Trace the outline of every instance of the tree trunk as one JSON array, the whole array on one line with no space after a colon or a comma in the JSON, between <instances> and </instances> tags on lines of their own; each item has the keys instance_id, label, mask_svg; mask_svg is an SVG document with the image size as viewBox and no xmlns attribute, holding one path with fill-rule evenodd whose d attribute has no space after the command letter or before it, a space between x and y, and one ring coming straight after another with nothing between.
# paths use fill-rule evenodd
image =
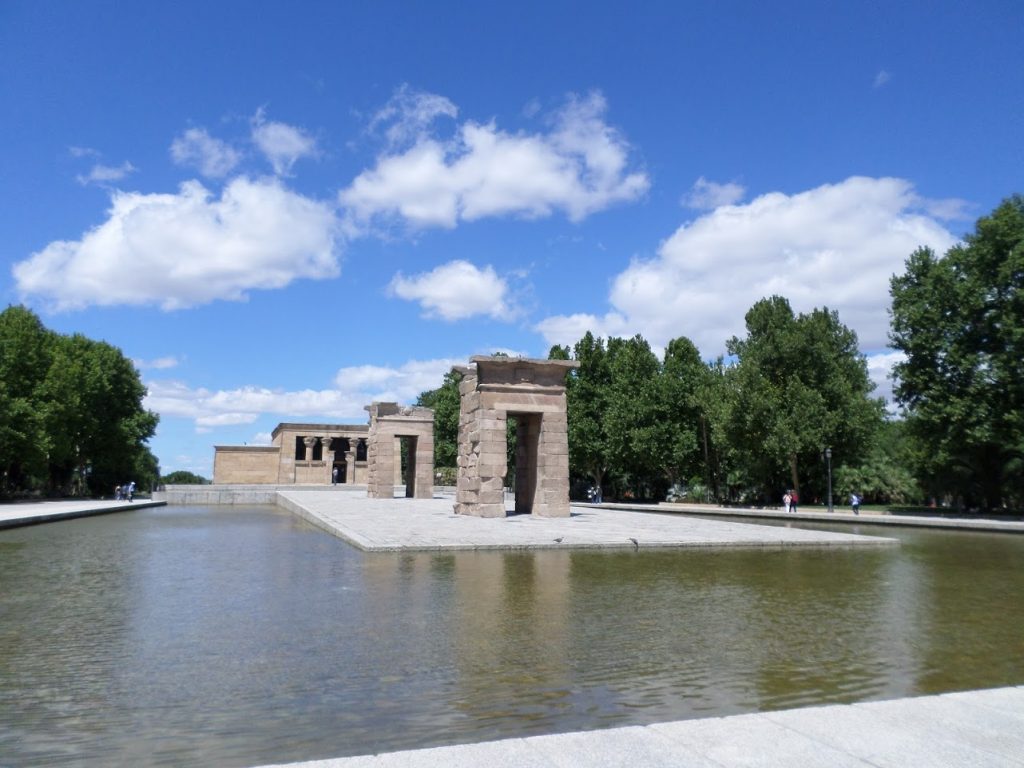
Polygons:
<instances>
[{"instance_id":1,"label":"tree trunk","mask_svg":"<svg viewBox=\"0 0 1024 768\"><path fill-rule=\"evenodd\" d=\"M796 491L799 495L799 482L798 475L797 456L794 452L789 455L790 468L791 472L792 490Z\"/></svg>"}]
</instances>

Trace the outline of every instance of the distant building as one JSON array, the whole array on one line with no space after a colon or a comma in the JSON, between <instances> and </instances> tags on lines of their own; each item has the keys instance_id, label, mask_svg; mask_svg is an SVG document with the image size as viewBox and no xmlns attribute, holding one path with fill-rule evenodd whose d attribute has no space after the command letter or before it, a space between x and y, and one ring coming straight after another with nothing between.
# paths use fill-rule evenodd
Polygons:
<instances>
[{"instance_id":1,"label":"distant building","mask_svg":"<svg viewBox=\"0 0 1024 768\"><path fill-rule=\"evenodd\" d=\"M336 470L338 484L365 484L368 479L367 457L369 425L353 425L281 423L272 431L272 444L268 446L215 446L213 483L218 484L331 484Z\"/></svg>"}]
</instances>

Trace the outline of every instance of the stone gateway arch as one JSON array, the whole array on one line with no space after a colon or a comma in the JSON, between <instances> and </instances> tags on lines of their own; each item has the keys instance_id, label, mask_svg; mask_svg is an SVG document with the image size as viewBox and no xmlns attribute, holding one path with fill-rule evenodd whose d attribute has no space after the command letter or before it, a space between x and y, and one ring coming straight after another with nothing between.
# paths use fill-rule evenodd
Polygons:
<instances>
[{"instance_id":1,"label":"stone gateway arch","mask_svg":"<svg viewBox=\"0 0 1024 768\"><path fill-rule=\"evenodd\" d=\"M525 359L496 356L473 356L469 366L453 369L463 376L460 386L461 403L458 439L456 513L482 517L505 517L504 485L507 474L507 423L512 419L516 425L515 513L551 517L568 517L570 513L568 444L565 376L571 369L579 366L578 361Z\"/></svg>"},{"instance_id":2,"label":"stone gateway arch","mask_svg":"<svg viewBox=\"0 0 1024 768\"><path fill-rule=\"evenodd\" d=\"M368 435L368 467L367 494L369 498L393 498L395 486L402 483L401 460L401 442L406 444L405 496L411 498L429 499L433 497L434 437L434 412L428 408L400 405L390 402L375 402L365 408L370 416Z\"/></svg>"}]
</instances>

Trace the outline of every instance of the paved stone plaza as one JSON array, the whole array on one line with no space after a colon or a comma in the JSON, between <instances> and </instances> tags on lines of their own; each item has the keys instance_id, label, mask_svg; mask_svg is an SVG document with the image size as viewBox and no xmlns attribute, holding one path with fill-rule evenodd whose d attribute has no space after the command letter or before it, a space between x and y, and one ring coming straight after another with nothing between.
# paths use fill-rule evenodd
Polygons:
<instances>
[{"instance_id":1,"label":"paved stone plaza","mask_svg":"<svg viewBox=\"0 0 1024 768\"><path fill-rule=\"evenodd\" d=\"M570 517L544 518L528 515L517 515L501 518L484 518L454 514L452 498L416 499L368 499L356 490L340 489L316 490L278 489L278 504L361 549L375 551L467 549L615 548L628 549L704 547L735 547L760 548L898 546L896 539L689 518L574 505Z\"/></svg>"},{"instance_id":2,"label":"paved stone plaza","mask_svg":"<svg viewBox=\"0 0 1024 768\"><path fill-rule=\"evenodd\" d=\"M544 736L289 764L289 768L464 768L486 765L490 768L608 768L613 765L634 768L711 768L820 766L824 768L899 768L927 766L937 768L1024 766L1024 686L877 702L828 706Z\"/></svg>"}]
</instances>

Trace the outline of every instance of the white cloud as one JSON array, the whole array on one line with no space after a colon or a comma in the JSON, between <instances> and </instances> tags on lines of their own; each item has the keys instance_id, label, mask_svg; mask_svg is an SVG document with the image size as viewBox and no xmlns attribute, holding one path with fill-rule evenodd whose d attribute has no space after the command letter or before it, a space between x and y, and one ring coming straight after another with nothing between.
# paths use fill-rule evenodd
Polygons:
<instances>
[{"instance_id":1,"label":"white cloud","mask_svg":"<svg viewBox=\"0 0 1024 768\"><path fill-rule=\"evenodd\" d=\"M237 166L241 159L241 153L225 142L210 136L204 128L191 128L173 141L170 148L171 156L176 163L197 168L204 176L212 178L221 178L226 176Z\"/></svg>"},{"instance_id":2,"label":"white cloud","mask_svg":"<svg viewBox=\"0 0 1024 768\"><path fill-rule=\"evenodd\" d=\"M614 279L609 298L611 310L603 316L559 316L548 318L536 326L550 343L574 343L586 328L602 335L642 334L654 346L663 346L673 337L688 336L708 357L722 353L730 335L744 335L744 314L758 299L775 294L786 296L797 313L823 306L838 310L842 322L856 330L863 348L880 349L887 343L890 276L902 271L906 259L918 246L929 246L941 253L955 243L957 239L933 218L921 212L911 183L898 179L853 177L835 185L826 185L794 195L772 193L760 196L748 204L720 208L682 226L661 245L656 259L636 260Z\"/></svg>"},{"instance_id":3,"label":"white cloud","mask_svg":"<svg viewBox=\"0 0 1024 768\"><path fill-rule=\"evenodd\" d=\"M485 315L501 320L511 320L515 313L506 301L508 286L505 280L499 277L491 266L480 269L466 261L456 260L440 266L429 272L407 277L400 273L393 278L388 288L390 293L403 299L419 302L427 317L440 317L445 320L452 321L479 315Z\"/></svg>"},{"instance_id":4,"label":"white cloud","mask_svg":"<svg viewBox=\"0 0 1024 768\"><path fill-rule=\"evenodd\" d=\"M446 97L412 89L407 84L403 84L382 109L377 112L371 120L368 129L372 134L383 130L390 149L402 147L423 137L434 122L441 117L456 118L458 113L457 107Z\"/></svg>"},{"instance_id":5,"label":"white cloud","mask_svg":"<svg viewBox=\"0 0 1024 768\"><path fill-rule=\"evenodd\" d=\"M140 370L165 370L179 366L179 360L171 355L151 360L133 359L133 364Z\"/></svg>"},{"instance_id":6,"label":"white cloud","mask_svg":"<svg viewBox=\"0 0 1024 768\"><path fill-rule=\"evenodd\" d=\"M968 201L955 198L934 200L922 197L916 197L916 205L933 217L945 221L961 221L974 218L974 205Z\"/></svg>"},{"instance_id":7,"label":"white cloud","mask_svg":"<svg viewBox=\"0 0 1024 768\"><path fill-rule=\"evenodd\" d=\"M293 165L300 159L307 157L316 157L319 153L315 139L302 129L283 123L266 120L264 108L260 108L251 120L251 133L253 142L267 158L277 175L282 176L290 175Z\"/></svg>"},{"instance_id":8,"label":"white cloud","mask_svg":"<svg viewBox=\"0 0 1024 768\"><path fill-rule=\"evenodd\" d=\"M469 221L492 216L515 215L540 218L561 209L575 222L614 203L639 198L650 186L645 172L627 170L629 144L603 120L606 107L603 97L595 93L585 98L571 97L566 105L552 117L550 132L537 134L512 134L498 129L494 123L482 124L468 121L460 125L454 139L448 143L422 134L407 151L380 156L375 168L362 172L338 198L349 211L349 224L357 230L366 229L375 219L400 220L412 227L454 227L460 220Z\"/></svg>"},{"instance_id":9,"label":"white cloud","mask_svg":"<svg viewBox=\"0 0 1024 768\"><path fill-rule=\"evenodd\" d=\"M269 432L256 432L250 440L248 444L260 446L268 446L272 444L272 434Z\"/></svg>"},{"instance_id":10,"label":"white cloud","mask_svg":"<svg viewBox=\"0 0 1024 768\"><path fill-rule=\"evenodd\" d=\"M84 157L100 157L101 153L97 150L89 147L69 146L68 149L70 155L77 158Z\"/></svg>"},{"instance_id":11,"label":"white cloud","mask_svg":"<svg viewBox=\"0 0 1024 768\"><path fill-rule=\"evenodd\" d=\"M75 241L55 241L12 268L21 296L37 296L49 301L55 309L64 310L89 306L158 304L166 310L202 305L219 299L244 300L248 290L280 288L299 278L322 279L338 275L338 229L333 207L294 193L275 180L251 180L243 177L232 180L217 199L196 180L182 184L177 194L113 193L108 220Z\"/></svg>"},{"instance_id":12,"label":"white cloud","mask_svg":"<svg viewBox=\"0 0 1024 768\"><path fill-rule=\"evenodd\" d=\"M894 400L892 373L894 365L906 359L904 353L897 351L890 351L867 355L866 359L869 376L877 387L872 394L877 397L884 397L891 413L898 410Z\"/></svg>"},{"instance_id":13,"label":"white cloud","mask_svg":"<svg viewBox=\"0 0 1024 768\"><path fill-rule=\"evenodd\" d=\"M361 420L365 415L362 408L366 403L352 393L335 390L312 390L288 391L249 386L228 390L211 391L204 388L193 389L180 382L166 381L147 381L148 394L144 401L145 407L165 416L192 419L199 428L252 423L265 414L277 414L283 416L300 418L310 416L334 418L356 418Z\"/></svg>"},{"instance_id":14,"label":"white cloud","mask_svg":"<svg viewBox=\"0 0 1024 768\"><path fill-rule=\"evenodd\" d=\"M159 380L146 382L148 393L144 401L145 407L165 417L185 418L194 421L197 431L208 432L214 427L253 423L264 415L275 415L283 420L302 419L327 419L347 423L364 424L367 418L364 407L374 401L413 403L420 393L440 386L446 373L455 365L465 364L469 356L458 359L438 359L408 362L397 368L378 366L361 366L342 368L336 374L333 388L291 391L253 386L246 386L228 390L211 390L204 388L193 388L179 381ZM258 433L252 443L260 444ZM264 443L270 444L268 434Z\"/></svg>"},{"instance_id":15,"label":"white cloud","mask_svg":"<svg viewBox=\"0 0 1024 768\"><path fill-rule=\"evenodd\" d=\"M550 344L573 345L589 331L596 336L605 338L630 336L637 331L631 331L626 318L615 312L610 312L602 316L586 313L579 313L563 316L554 316L544 319L536 325L536 330L541 333Z\"/></svg>"},{"instance_id":16,"label":"white cloud","mask_svg":"<svg viewBox=\"0 0 1024 768\"><path fill-rule=\"evenodd\" d=\"M879 70L874 79L873 83L873 87L877 89L883 86L891 80L891 74L884 70Z\"/></svg>"},{"instance_id":17,"label":"white cloud","mask_svg":"<svg viewBox=\"0 0 1024 768\"><path fill-rule=\"evenodd\" d=\"M440 387L444 377L455 365L465 365L469 356L462 358L444 358L410 361L397 368L367 365L341 368L335 376L335 383L339 390L356 394L364 398L363 405L376 401L392 401L402 403L412 403L422 392Z\"/></svg>"},{"instance_id":18,"label":"white cloud","mask_svg":"<svg viewBox=\"0 0 1024 768\"><path fill-rule=\"evenodd\" d=\"M746 191L743 186L735 182L730 182L722 184L710 181L701 176L694 184L687 196L683 200L683 204L688 207L700 210L712 210L725 205L733 205L743 199Z\"/></svg>"},{"instance_id":19,"label":"white cloud","mask_svg":"<svg viewBox=\"0 0 1024 768\"><path fill-rule=\"evenodd\" d=\"M76 176L76 180L83 186L92 183L103 184L124 179L129 175L138 169L131 163L127 161L118 166L109 166L101 164L95 164L88 174Z\"/></svg>"}]
</instances>

